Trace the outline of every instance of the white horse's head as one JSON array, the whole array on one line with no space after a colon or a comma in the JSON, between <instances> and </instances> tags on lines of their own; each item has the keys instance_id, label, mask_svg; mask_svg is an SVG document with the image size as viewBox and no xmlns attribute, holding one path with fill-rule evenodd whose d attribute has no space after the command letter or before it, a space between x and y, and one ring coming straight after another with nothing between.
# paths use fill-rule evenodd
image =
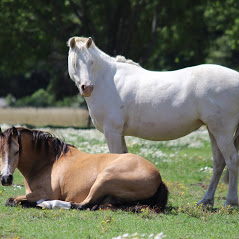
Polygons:
<instances>
[{"instance_id":1,"label":"white horse's head","mask_svg":"<svg viewBox=\"0 0 239 239\"><path fill-rule=\"evenodd\" d=\"M68 69L70 78L74 81L80 92L83 97L90 97L94 87L91 80L91 67L93 63L93 59L89 51L90 46L91 48L92 42L92 38L71 37L68 41L69 50L68 59Z\"/></svg>"}]
</instances>

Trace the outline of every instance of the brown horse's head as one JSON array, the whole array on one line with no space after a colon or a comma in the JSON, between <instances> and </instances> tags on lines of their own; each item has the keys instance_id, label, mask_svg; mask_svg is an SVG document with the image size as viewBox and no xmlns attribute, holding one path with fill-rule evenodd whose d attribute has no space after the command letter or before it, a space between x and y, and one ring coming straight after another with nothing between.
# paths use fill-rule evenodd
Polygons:
<instances>
[{"instance_id":1,"label":"brown horse's head","mask_svg":"<svg viewBox=\"0 0 239 239\"><path fill-rule=\"evenodd\" d=\"M4 132L3 134L0 128L0 160L1 178L1 182L3 186L8 186L12 184L13 178L13 174L15 170L17 167L19 160L19 154L20 148L18 130L14 127L12 127Z\"/></svg>"},{"instance_id":2,"label":"brown horse's head","mask_svg":"<svg viewBox=\"0 0 239 239\"><path fill-rule=\"evenodd\" d=\"M60 156L65 154L69 151L69 146L74 147L53 136L49 133L37 130L32 130L27 128L21 127L16 128L12 127L3 132L2 132L0 128L0 158L1 182L3 186L8 186L12 184L13 178L13 173L17 167L23 174L23 171L27 173L26 170L32 170L33 161L38 162L37 164L34 164L34 168L39 167L46 161L48 165L55 162Z\"/></svg>"}]
</instances>

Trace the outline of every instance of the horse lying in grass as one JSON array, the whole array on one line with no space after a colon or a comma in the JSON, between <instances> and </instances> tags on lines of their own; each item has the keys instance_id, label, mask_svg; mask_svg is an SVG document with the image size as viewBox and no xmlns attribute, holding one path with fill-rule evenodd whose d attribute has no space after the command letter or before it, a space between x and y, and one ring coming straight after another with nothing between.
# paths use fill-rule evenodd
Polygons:
<instances>
[{"instance_id":1,"label":"horse lying in grass","mask_svg":"<svg viewBox=\"0 0 239 239\"><path fill-rule=\"evenodd\" d=\"M151 163L145 159L139 156L131 154L91 154L85 153L45 132L20 127L18 128L13 127L3 132L0 131L0 147L1 181L3 186L8 186L12 184L13 180L13 174L16 168L23 174L26 191L26 195L9 198L6 203L7 206L15 206L19 204L28 207L40 206L46 208L52 208L54 207L84 209L88 208L93 209L97 209L101 204L124 205L135 205L138 203L158 208L163 211L166 205L168 197L168 189L162 181L160 174L156 167Z\"/></svg>"}]
</instances>

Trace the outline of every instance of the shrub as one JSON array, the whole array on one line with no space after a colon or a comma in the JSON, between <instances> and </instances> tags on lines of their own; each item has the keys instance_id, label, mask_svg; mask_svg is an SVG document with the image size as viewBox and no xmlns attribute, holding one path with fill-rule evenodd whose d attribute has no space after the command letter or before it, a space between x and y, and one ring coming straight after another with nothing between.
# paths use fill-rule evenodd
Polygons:
<instances>
[{"instance_id":1,"label":"shrub","mask_svg":"<svg viewBox=\"0 0 239 239\"><path fill-rule=\"evenodd\" d=\"M8 106L19 107L24 107L28 106L35 107L51 107L49 106L56 107L85 107L86 109L86 104L83 98L78 94L74 96L69 97L65 97L61 100L56 101L54 97L56 96L44 89L39 89L31 95L30 96L26 96L17 100L10 94L5 98L8 105Z\"/></svg>"},{"instance_id":2,"label":"shrub","mask_svg":"<svg viewBox=\"0 0 239 239\"><path fill-rule=\"evenodd\" d=\"M40 89L38 90L30 96L27 96L17 100L16 101L14 106L28 106L41 107L45 107L53 105L53 103L55 100L55 99L54 95L50 94L50 93L43 89Z\"/></svg>"}]
</instances>

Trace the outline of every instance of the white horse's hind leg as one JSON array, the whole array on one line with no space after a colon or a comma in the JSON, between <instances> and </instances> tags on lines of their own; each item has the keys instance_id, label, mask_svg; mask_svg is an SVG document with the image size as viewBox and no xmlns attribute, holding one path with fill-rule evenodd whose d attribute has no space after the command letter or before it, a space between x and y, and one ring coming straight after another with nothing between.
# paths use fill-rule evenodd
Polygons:
<instances>
[{"instance_id":1,"label":"white horse's hind leg","mask_svg":"<svg viewBox=\"0 0 239 239\"><path fill-rule=\"evenodd\" d=\"M113 132L112 134L112 131L105 130L104 133L106 140L111 154L112 153L117 153L121 154L122 153L126 153L128 152L126 144L124 137L124 136L121 135Z\"/></svg>"},{"instance_id":2,"label":"white horse's hind leg","mask_svg":"<svg viewBox=\"0 0 239 239\"><path fill-rule=\"evenodd\" d=\"M236 148L236 149L238 153L239 147L239 126L238 124L237 129L234 136L234 144ZM227 169L224 176L223 181L226 185L227 184L229 183L229 173L228 169Z\"/></svg>"},{"instance_id":3,"label":"white horse's hind leg","mask_svg":"<svg viewBox=\"0 0 239 239\"><path fill-rule=\"evenodd\" d=\"M225 160L229 173L229 188L227 198L225 204L226 205L233 205L231 206L237 205L238 207L238 195L237 191L238 181L238 173L239 161L237 151L234 144L233 137L233 133L229 133L225 130L224 132L217 133L213 133L216 140L218 146Z\"/></svg>"},{"instance_id":4,"label":"white horse's hind leg","mask_svg":"<svg viewBox=\"0 0 239 239\"><path fill-rule=\"evenodd\" d=\"M199 204L209 205L213 207L214 201L214 197L216 189L222 173L225 166L225 161L218 147L215 139L213 135L208 130L211 142L213 157L213 174L209 185L207 191L204 196L198 203Z\"/></svg>"}]
</instances>

